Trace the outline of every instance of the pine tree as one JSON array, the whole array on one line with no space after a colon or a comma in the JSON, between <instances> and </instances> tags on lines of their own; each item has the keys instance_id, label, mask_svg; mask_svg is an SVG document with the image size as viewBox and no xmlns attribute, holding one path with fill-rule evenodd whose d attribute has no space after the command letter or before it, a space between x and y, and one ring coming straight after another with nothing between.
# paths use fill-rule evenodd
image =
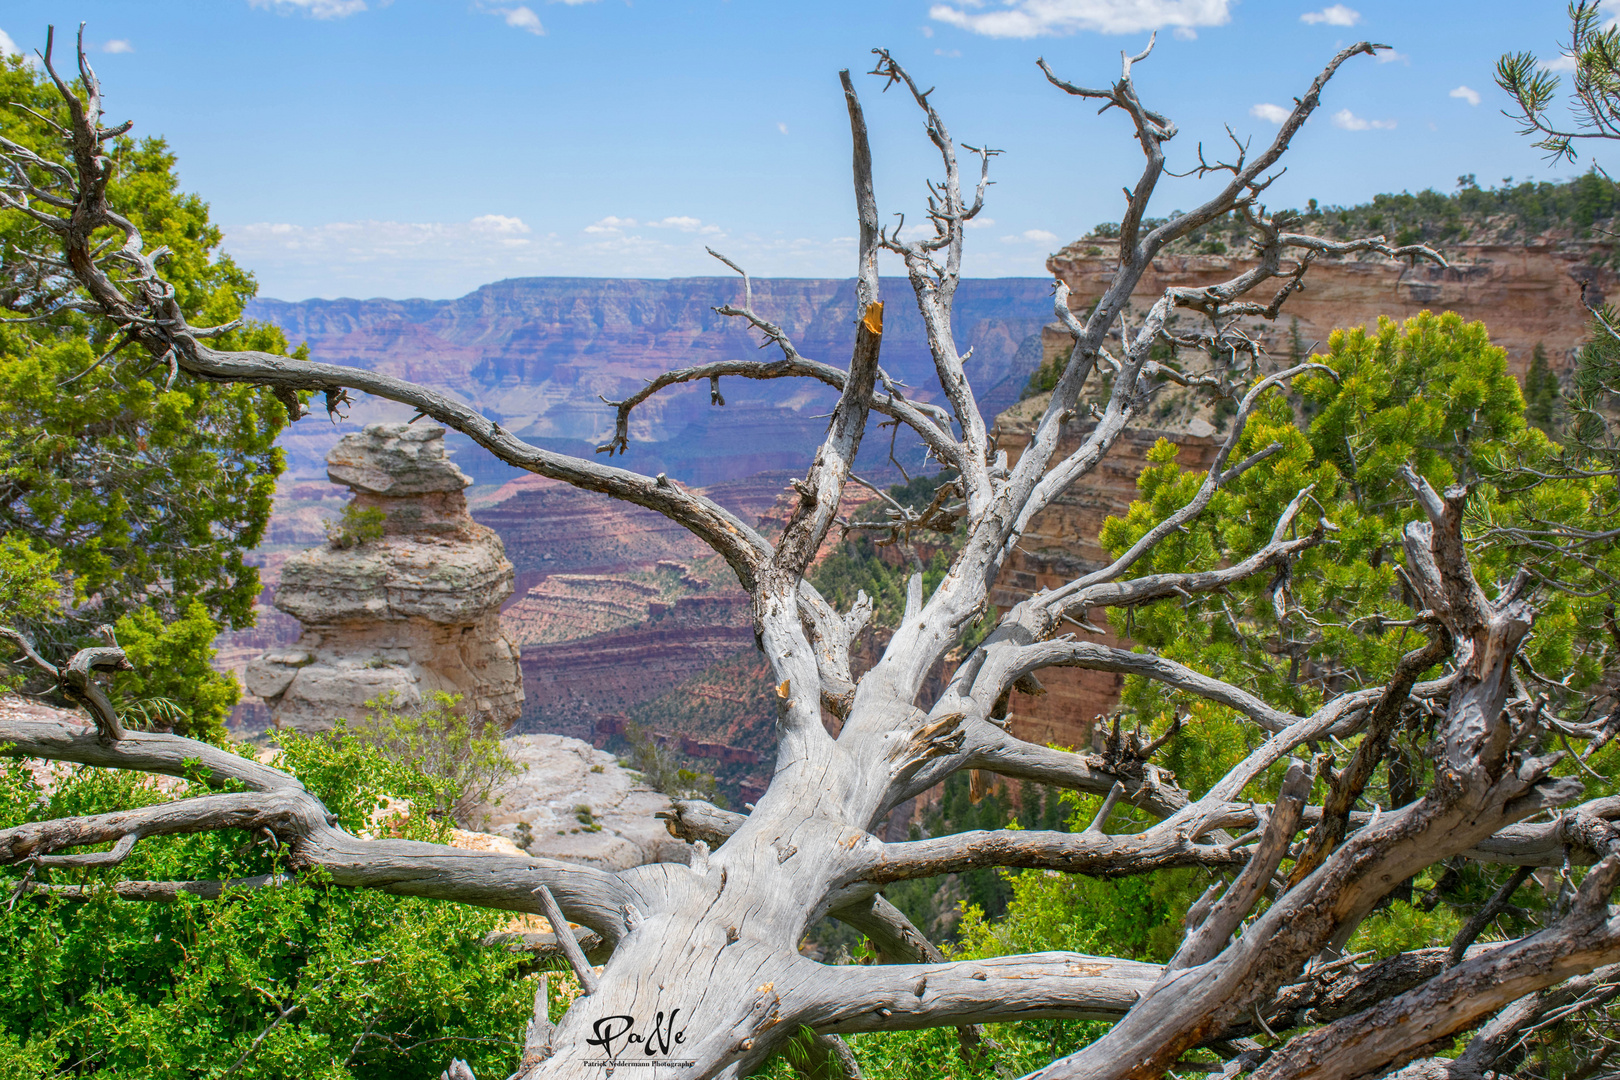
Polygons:
<instances>
[{"instance_id":1,"label":"pine tree","mask_svg":"<svg viewBox=\"0 0 1620 1080\"><path fill-rule=\"evenodd\" d=\"M1524 379L1525 415L1527 421L1550 434L1558 417L1561 396L1558 378L1551 370L1544 345L1539 341L1534 348L1530 367Z\"/></svg>"}]
</instances>

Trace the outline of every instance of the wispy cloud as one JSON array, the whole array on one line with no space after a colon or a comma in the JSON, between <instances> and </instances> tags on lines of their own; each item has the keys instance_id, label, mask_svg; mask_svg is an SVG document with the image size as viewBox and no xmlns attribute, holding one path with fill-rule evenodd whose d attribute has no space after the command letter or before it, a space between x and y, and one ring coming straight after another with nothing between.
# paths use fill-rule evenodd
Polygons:
<instances>
[{"instance_id":1,"label":"wispy cloud","mask_svg":"<svg viewBox=\"0 0 1620 1080\"><path fill-rule=\"evenodd\" d=\"M931 6L929 13L932 19L986 36L1000 38L1026 38L1068 35L1084 31L1112 34L1132 33L1169 27L1187 31L1226 24L1230 19L1230 0L1004 0L1005 10L981 11L985 0L959 0L959 6L942 3Z\"/></svg>"},{"instance_id":2,"label":"wispy cloud","mask_svg":"<svg viewBox=\"0 0 1620 1080\"><path fill-rule=\"evenodd\" d=\"M1250 115L1254 117L1276 125L1281 125L1291 114L1291 110L1271 103L1258 103L1250 108Z\"/></svg>"},{"instance_id":3,"label":"wispy cloud","mask_svg":"<svg viewBox=\"0 0 1620 1080\"><path fill-rule=\"evenodd\" d=\"M788 126L785 122L779 121L776 125L781 134L786 135L790 132Z\"/></svg>"},{"instance_id":4,"label":"wispy cloud","mask_svg":"<svg viewBox=\"0 0 1620 1080\"><path fill-rule=\"evenodd\" d=\"M367 3L363 0L249 0L250 7L274 10L282 13L301 12L316 19L330 19L346 17L367 10Z\"/></svg>"},{"instance_id":5,"label":"wispy cloud","mask_svg":"<svg viewBox=\"0 0 1620 1080\"><path fill-rule=\"evenodd\" d=\"M1460 85L1449 92L1450 97L1464 100L1471 106L1478 106L1481 102L1481 94L1465 85Z\"/></svg>"},{"instance_id":6,"label":"wispy cloud","mask_svg":"<svg viewBox=\"0 0 1620 1080\"><path fill-rule=\"evenodd\" d=\"M1343 4L1336 3L1316 12L1301 13L1300 20L1311 25L1322 24L1341 27L1351 27L1357 24L1361 17L1359 12Z\"/></svg>"},{"instance_id":7,"label":"wispy cloud","mask_svg":"<svg viewBox=\"0 0 1620 1080\"><path fill-rule=\"evenodd\" d=\"M0 28L0 56L16 56L21 58L26 64L37 69L41 66L37 58L21 49L16 44L4 30Z\"/></svg>"},{"instance_id":8,"label":"wispy cloud","mask_svg":"<svg viewBox=\"0 0 1620 1080\"><path fill-rule=\"evenodd\" d=\"M584 232L590 234L619 234L626 230L637 227L638 223L634 218L623 218L610 215L599 220L584 228Z\"/></svg>"},{"instance_id":9,"label":"wispy cloud","mask_svg":"<svg viewBox=\"0 0 1620 1080\"><path fill-rule=\"evenodd\" d=\"M952 49L948 50L940 48L935 48L934 55L949 58L960 58L962 54L960 50L956 49Z\"/></svg>"},{"instance_id":10,"label":"wispy cloud","mask_svg":"<svg viewBox=\"0 0 1620 1080\"><path fill-rule=\"evenodd\" d=\"M1540 66L1543 70L1554 73L1569 73L1576 70L1577 64L1574 57L1567 55L1561 55L1553 59L1541 61Z\"/></svg>"},{"instance_id":11,"label":"wispy cloud","mask_svg":"<svg viewBox=\"0 0 1620 1080\"><path fill-rule=\"evenodd\" d=\"M111 54L126 54L135 52L134 46L128 39L112 39L107 41L100 46L101 51Z\"/></svg>"},{"instance_id":12,"label":"wispy cloud","mask_svg":"<svg viewBox=\"0 0 1620 1080\"><path fill-rule=\"evenodd\" d=\"M682 232L706 235L720 235L724 231L718 226L704 223L700 219L689 216L670 216L657 221L650 221L645 224L650 228L672 229Z\"/></svg>"},{"instance_id":13,"label":"wispy cloud","mask_svg":"<svg viewBox=\"0 0 1620 1080\"><path fill-rule=\"evenodd\" d=\"M307 225L265 222L226 226L225 249L260 278L262 296L291 299L319 296L455 297L502 278L543 276L670 277L725 274L704 250L711 244L758 276L847 278L855 271L856 241L853 236L816 237L780 231L729 232L693 216L673 215L652 221L611 215L581 229L549 231L511 215L487 214L462 222L349 221ZM1059 245L1057 234L1034 228L1000 243L970 244L963 267L967 276L1040 275L1046 255ZM995 223L983 217L972 223L986 229ZM885 273L904 271L897 263L883 267Z\"/></svg>"},{"instance_id":14,"label":"wispy cloud","mask_svg":"<svg viewBox=\"0 0 1620 1080\"><path fill-rule=\"evenodd\" d=\"M1015 235L1006 235L1001 238L1003 243L1015 244L1028 243L1049 244L1056 243L1059 239L1056 234L1046 230L1036 229L1029 229Z\"/></svg>"},{"instance_id":15,"label":"wispy cloud","mask_svg":"<svg viewBox=\"0 0 1620 1080\"><path fill-rule=\"evenodd\" d=\"M1378 51L1374 58L1377 64L1386 64L1398 62L1410 66L1410 56L1391 49Z\"/></svg>"},{"instance_id":16,"label":"wispy cloud","mask_svg":"<svg viewBox=\"0 0 1620 1080\"><path fill-rule=\"evenodd\" d=\"M639 228L670 229L682 232L709 235L720 235L723 231L718 226L706 224L699 218L684 215L668 216L658 220L639 221L634 218L609 215L585 227L582 232L592 235L622 235Z\"/></svg>"},{"instance_id":17,"label":"wispy cloud","mask_svg":"<svg viewBox=\"0 0 1620 1080\"><path fill-rule=\"evenodd\" d=\"M1332 117L1333 124L1340 129L1350 131L1379 130L1392 130L1396 128L1397 122L1393 120L1370 120L1359 117L1347 108L1334 113Z\"/></svg>"}]
</instances>

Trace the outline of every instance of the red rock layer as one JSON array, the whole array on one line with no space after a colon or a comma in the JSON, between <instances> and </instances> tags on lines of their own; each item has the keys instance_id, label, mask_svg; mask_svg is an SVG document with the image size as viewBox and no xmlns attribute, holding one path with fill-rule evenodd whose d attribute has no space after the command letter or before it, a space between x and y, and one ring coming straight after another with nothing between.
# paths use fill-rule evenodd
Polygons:
<instances>
[{"instance_id":1,"label":"red rock layer","mask_svg":"<svg viewBox=\"0 0 1620 1080\"><path fill-rule=\"evenodd\" d=\"M1380 315L1402 320L1424 310L1457 312L1469 321L1484 320L1494 342L1507 349L1513 371L1524 373L1536 343L1544 344L1553 363L1566 362L1585 337L1589 317L1580 299L1584 285L1588 301L1598 305L1618 284L1607 249L1546 239L1530 244L1457 244L1444 247L1450 268L1388 260L1326 260L1313 264L1305 279L1305 289L1287 299L1280 318L1270 326L1267 343L1272 352L1288 351L1291 321L1297 318L1301 344L1325 343L1332 329L1374 325ZM1156 258L1131 298L1137 311L1144 311L1169 287L1202 286L1229 279L1255 265L1255 260L1213 255L1181 255ZM1081 239L1051 257L1046 265L1071 288L1070 307L1079 312L1089 311L1108 284L1116 264L1091 242Z\"/></svg>"}]
</instances>

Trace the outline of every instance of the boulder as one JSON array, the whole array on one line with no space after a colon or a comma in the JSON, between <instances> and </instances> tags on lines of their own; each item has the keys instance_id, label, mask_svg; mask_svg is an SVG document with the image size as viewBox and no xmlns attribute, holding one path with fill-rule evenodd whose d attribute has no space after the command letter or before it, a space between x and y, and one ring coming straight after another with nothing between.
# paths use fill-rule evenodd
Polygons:
<instances>
[{"instance_id":1,"label":"boulder","mask_svg":"<svg viewBox=\"0 0 1620 1080\"><path fill-rule=\"evenodd\" d=\"M502 741L503 748L522 768L520 774L492 793L490 804L480 809L484 830L510 839L533 855L592 865L608 870L619 870L654 862L688 862L689 845L672 837L656 814L671 807L669 797L644 785L636 774L620 766L613 755L580 740L556 734L512 736Z\"/></svg>"},{"instance_id":2,"label":"boulder","mask_svg":"<svg viewBox=\"0 0 1620 1080\"><path fill-rule=\"evenodd\" d=\"M471 716L507 728L518 718L523 697L518 651L500 628L499 606L513 591L514 572L497 534L469 518L463 491L471 482L446 455L441 426L373 423L340 441L328 455L328 476L354 491L353 508L380 516L381 535L327 544L295 555L283 567L273 606L299 620L303 633L293 647L270 650L249 663L243 675L247 691L265 701L277 726L309 731L329 729L337 718L361 716L367 701L391 695L397 708L418 705L434 690L460 695Z\"/></svg>"}]
</instances>

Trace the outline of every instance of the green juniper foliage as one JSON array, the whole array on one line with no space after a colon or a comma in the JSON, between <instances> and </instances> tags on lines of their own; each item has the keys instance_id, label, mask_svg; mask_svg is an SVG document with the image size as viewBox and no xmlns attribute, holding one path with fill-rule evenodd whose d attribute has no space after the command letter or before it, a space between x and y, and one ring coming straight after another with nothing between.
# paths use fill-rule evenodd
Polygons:
<instances>
[{"instance_id":1,"label":"green juniper foliage","mask_svg":"<svg viewBox=\"0 0 1620 1080\"><path fill-rule=\"evenodd\" d=\"M262 540L283 458L273 441L286 422L285 408L265 389L200 381L180 372L171 382L165 365L137 350L117 351L118 328L68 311L35 323L4 318L4 312L33 318L55 310L69 292L61 281L37 275L19 254L39 242L39 229L18 211L0 211L0 401L0 537L0 621L32 634L49 659L64 659L100 623L115 623L145 639L173 621L236 628L251 626L260 578L243 557ZM142 230L147 248L167 247L164 269L188 318L200 327L236 320L257 288L253 278L217 249L223 237L202 200L179 190L174 156L160 138L120 139L114 148L109 196ZM0 62L0 135L56 161L66 160L63 142L40 117L63 120L64 105L43 74L14 56ZM286 353L288 344L278 328L248 322L216 339L224 347ZM179 730L205 732L215 725L221 690L215 688L185 706ZM198 646L186 664L205 664L208 633L171 633L170 656L181 638Z\"/></svg>"},{"instance_id":2,"label":"green juniper foliage","mask_svg":"<svg viewBox=\"0 0 1620 1080\"><path fill-rule=\"evenodd\" d=\"M1557 375L1551 370L1544 345L1538 341L1533 350L1531 363L1524 380L1524 395L1526 403L1525 419L1548 434L1553 434L1558 417L1561 394Z\"/></svg>"}]
</instances>

